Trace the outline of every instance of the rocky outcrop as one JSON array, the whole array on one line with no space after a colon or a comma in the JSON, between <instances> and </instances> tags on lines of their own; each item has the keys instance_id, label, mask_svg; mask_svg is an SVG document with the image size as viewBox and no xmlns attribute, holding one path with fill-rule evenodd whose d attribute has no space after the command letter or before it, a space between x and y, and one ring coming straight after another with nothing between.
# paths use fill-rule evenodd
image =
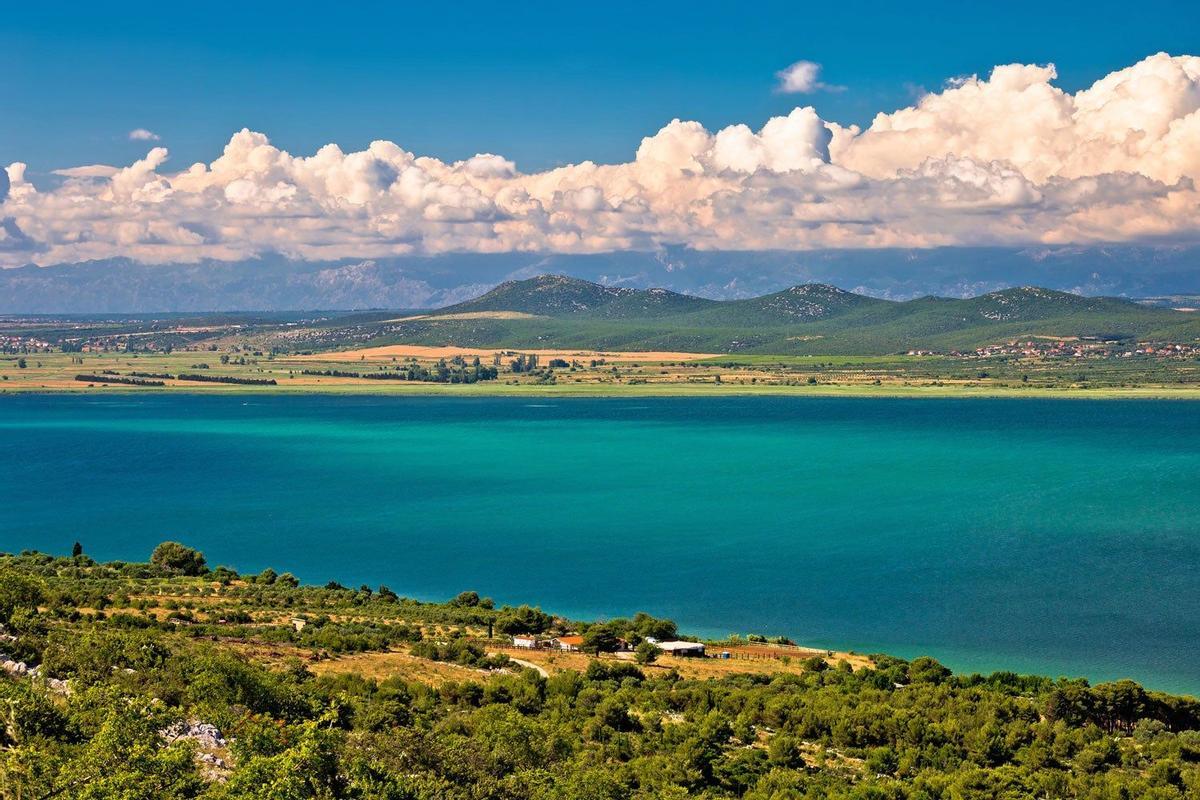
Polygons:
<instances>
[{"instance_id":1,"label":"rocky outcrop","mask_svg":"<svg viewBox=\"0 0 1200 800\"><path fill-rule=\"evenodd\" d=\"M188 740L196 742L198 747L208 749L220 749L228 747L228 742L218 728L210 723L193 720L179 722L161 731L162 736L169 742Z\"/></svg>"},{"instance_id":2,"label":"rocky outcrop","mask_svg":"<svg viewBox=\"0 0 1200 800\"><path fill-rule=\"evenodd\" d=\"M199 720L185 720L174 724L159 732L167 745L182 741L194 742L196 749L195 757L204 778L210 781L224 782L232 771L228 759L228 740L215 725Z\"/></svg>"},{"instance_id":3,"label":"rocky outcrop","mask_svg":"<svg viewBox=\"0 0 1200 800\"><path fill-rule=\"evenodd\" d=\"M30 667L27 663L12 658L6 654L0 652L0 670L15 676L44 681L47 687L56 692L64 694L70 694L70 687L66 681L51 677L43 677L39 666Z\"/></svg>"}]
</instances>

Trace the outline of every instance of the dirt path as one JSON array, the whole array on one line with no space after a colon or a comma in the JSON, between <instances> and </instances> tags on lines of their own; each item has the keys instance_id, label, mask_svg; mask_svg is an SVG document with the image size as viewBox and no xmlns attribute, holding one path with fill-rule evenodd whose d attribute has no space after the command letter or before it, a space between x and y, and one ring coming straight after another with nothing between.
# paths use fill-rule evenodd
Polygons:
<instances>
[{"instance_id":1,"label":"dirt path","mask_svg":"<svg viewBox=\"0 0 1200 800\"><path fill-rule=\"evenodd\" d=\"M518 665L535 671L545 678L549 678L550 676L548 671L543 667L535 663L526 660L515 658L509 655L509 660ZM491 653L490 655L495 655L495 653Z\"/></svg>"}]
</instances>

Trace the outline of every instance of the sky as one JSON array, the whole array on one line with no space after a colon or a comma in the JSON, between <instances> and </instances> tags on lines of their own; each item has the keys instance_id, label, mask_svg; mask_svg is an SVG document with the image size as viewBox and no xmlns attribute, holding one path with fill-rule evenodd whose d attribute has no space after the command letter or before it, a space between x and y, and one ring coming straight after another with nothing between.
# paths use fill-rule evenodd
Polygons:
<instances>
[{"instance_id":1,"label":"sky","mask_svg":"<svg viewBox=\"0 0 1200 800\"><path fill-rule=\"evenodd\" d=\"M9 165L0 222L0 266L125 255L142 260L237 259L269 248L304 258L420 251L538 249L586 252L679 243L702 248L884 246L1104 240L1103 227L1118 222L1111 238L1192 239L1192 225L1151 221L1195 212L1195 192L1179 185L1200 171L1187 137L1200 130L1198 68L1182 60L1130 75L1112 97L1138 94L1134 106L1097 123L1095 109L1053 108L1041 86L1070 97L1161 52L1178 59L1200 51L1200 4L1179 2L1106 3L570 3L330 4L243 2L18 5L7 8L0 32L0 165ZM964 132L972 99L961 96L915 126L954 142L954 153L929 142L887 143L871 123L979 79L986 84L995 67L1012 64L1053 70L1010 80L1011 98L990 103L975 132ZM680 119L714 136L741 124L757 135L771 119L792 120L776 137L734 144L775 155L745 158L694 138L682 151L643 158L644 144ZM195 163L213 164L231 144L258 163L228 164L223 176L175 181ZM329 142L371 164L301 165L280 159L315 156ZM280 219L317 219L311 236L286 237ZM734 235L747 217L781 228ZM902 170L923 170L923 186L895 184ZM986 125L1008 129L1006 147L987 141ZM1095 167L1070 162L1074 148L1087 152ZM1103 197L1080 219L1080 196ZM612 174L574 169L580 164L613 165ZM1049 184L1100 178L1103 187ZM371 150L372 142L392 142L402 153ZM1157 140L1132 146L1127 134L1140 132ZM966 186L927 197L948 180ZM477 153L500 156L493 164L471 163ZM1029 126L1013 127L1010 114L1027 115ZM912 221L913 202L928 213Z\"/></svg>"},{"instance_id":2,"label":"sky","mask_svg":"<svg viewBox=\"0 0 1200 800\"><path fill-rule=\"evenodd\" d=\"M1200 47L1200 8L1188 2L990 3L621 3L554 3L352 3L335 10L325 3L218 2L97 4L99 3L9 4L0 34L6 77L0 84L0 161L24 160L35 173L82 163L124 163L145 152L126 133L142 127L160 134L182 164L205 159L241 127L262 131L291 152L311 152L330 141L357 150L382 137L423 154L454 161L482 152L502 153L526 171L586 160L615 163L629 158L642 137L678 116L716 128L742 121L754 127L794 107L796 98L776 92L776 72L801 59L819 63L828 81L846 89L812 98L823 118L862 125L956 76L985 73L998 63L1056 63L1062 87L1072 91L1154 52L1187 53Z\"/></svg>"}]
</instances>

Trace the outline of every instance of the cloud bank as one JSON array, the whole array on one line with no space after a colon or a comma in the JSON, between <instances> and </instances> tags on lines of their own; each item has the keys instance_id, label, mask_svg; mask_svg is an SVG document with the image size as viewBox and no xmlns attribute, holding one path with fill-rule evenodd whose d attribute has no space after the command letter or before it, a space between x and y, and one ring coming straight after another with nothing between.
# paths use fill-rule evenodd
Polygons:
<instances>
[{"instance_id":1,"label":"cloud bank","mask_svg":"<svg viewBox=\"0 0 1200 800\"><path fill-rule=\"evenodd\" d=\"M1072 95L1056 87L1054 66L1010 65L996 67L987 78L962 78L907 108L877 116L866 130L825 121L809 106L769 120L758 131L739 124L711 132L697 122L674 120L642 142L631 162L606 165L588 161L538 173L523 173L502 155L484 154L453 163L416 155L387 140L349 154L331 143L309 156L295 156L272 145L266 135L248 130L235 133L216 160L172 171L164 146L126 167L95 165L58 170L62 184L40 192L26 179L24 163L10 164L0 185L0 265L45 264L124 256L147 262L185 262L208 258L234 260L272 251L299 259L368 258L415 253L520 251L574 253L654 249L671 243L704 250L902 247L1200 239L1200 57L1156 54Z\"/></svg>"}]
</instances>

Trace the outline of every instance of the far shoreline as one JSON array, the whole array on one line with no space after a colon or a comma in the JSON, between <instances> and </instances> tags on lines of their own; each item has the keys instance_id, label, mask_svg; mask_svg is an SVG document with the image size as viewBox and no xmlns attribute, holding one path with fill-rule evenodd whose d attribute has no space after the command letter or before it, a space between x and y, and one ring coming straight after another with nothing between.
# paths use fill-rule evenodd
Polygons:
<instances>
[{"instance_id":1,"label":"far shoreline","mask_svg":"<svg viewBox=\"0 0 1200 800\"><path fill-rule=\"evenodd\" d=\"M326 387L311 384L264 386L224 385L151 387L118 385L96 386L0 386L0 397L8 395L145 396L185 395L190 396L282 396L412 397L609 399L634 398L695 398L748 397L905 399L1009 399L1200 401L1200 387L1172 388L1161 387L1099 388L1045 388L1012 389L993 387L941 386L795 385L684 384L678 383L657 384L515 385L486 383L468 384L413 383L383 385L333 384Z\"/></svg>"}]
</instances>

